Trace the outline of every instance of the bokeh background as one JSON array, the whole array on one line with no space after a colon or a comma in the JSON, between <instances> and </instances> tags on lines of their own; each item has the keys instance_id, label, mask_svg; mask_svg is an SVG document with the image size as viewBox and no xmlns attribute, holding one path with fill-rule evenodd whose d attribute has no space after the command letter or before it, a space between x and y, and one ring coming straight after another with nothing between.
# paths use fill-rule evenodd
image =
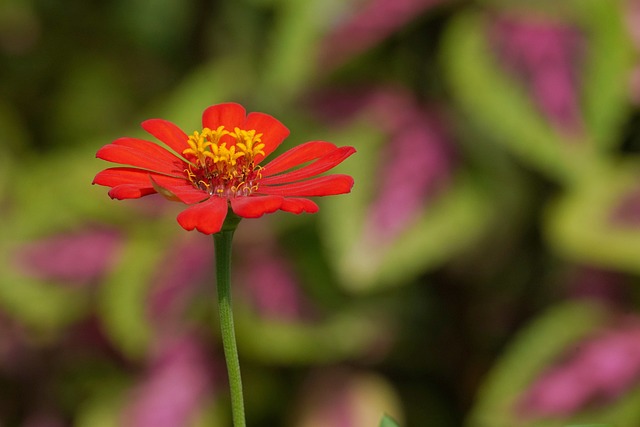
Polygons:
<instances>
[{"instance_id":1,"label":"bokeh background","mask_svg":"<svg viewBox=\"0 0 640 427\"><path fill-rule=\"evenodd\" d=\"M146 137L138 123L153 116L173 121L189 133L199 129L202 109L229 100L276 116L293 131L282 148L319 138L359 150L339 168L357 180L352 194L321 200L318 215L297 216L283 213L241 223L235 239L233 291L248 418L250 426L333 427L375 427L386 412L404 426L473 427L556 426L602 423L623 427L640 426L640 39L640 0L218 0L66 0L1 0L0 9L0 426L47 427L169 427L230 426L229 401L216 315L212 238L180 229L174 218L181 207L157 198L118 202L109 200L104 187L90 186L93 176L108 165L94 158L98 148L121 136Z\"/></svg>"}]
</instances>

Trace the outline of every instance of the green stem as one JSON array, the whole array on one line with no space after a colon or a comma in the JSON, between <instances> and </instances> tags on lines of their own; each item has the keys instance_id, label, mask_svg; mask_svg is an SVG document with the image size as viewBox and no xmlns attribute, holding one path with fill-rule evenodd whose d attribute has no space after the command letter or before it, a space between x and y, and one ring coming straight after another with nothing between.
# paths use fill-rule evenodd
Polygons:
<instances>
[{"instance_id":1,"label":"green stem","mask_svg":"<svg viewBox=\"0 0 640 427\"><path fill-rule=\"evenodd\" d=\"M219 233L214 234L218 304L222 339L230 386L233 427L246 427L240 368L234 328L231 298L230 279L231 256L232 238L240 218L229 212L222 229Z\"/></svg>"}]
</instances>

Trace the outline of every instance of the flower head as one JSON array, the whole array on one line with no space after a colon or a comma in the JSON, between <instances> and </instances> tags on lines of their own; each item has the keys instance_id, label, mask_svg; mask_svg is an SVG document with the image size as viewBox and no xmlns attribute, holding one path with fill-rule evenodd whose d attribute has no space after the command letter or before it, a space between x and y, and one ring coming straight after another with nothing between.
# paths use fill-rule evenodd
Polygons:
<instances>
[{"instance_id":1,"label":"flower head","mask_svg":"<svg viewBox=\"0 0 640 427\"><path fill-rule=\"evenodd\" d=\"M254 218L279 210L295 213L318 211L318 206L306 197L334 195L350 192L354 180L348 175L337 174L318 176L339 164L356 151L353 147L338 147L330 142L316 141L304 143L282 154L262 167L261 162L275 150L289 134L289 129L270 115L255 112L248 114L240 104L226 103L211 106L204 111L202 119L203 128L189 136L171 122L153 118L142 123L144 129L169 147L173 152L149 141L126 137L118 139L100 149L97 153L98 158L127 166L106 169L96 175L93 183L110 187L109 196L115 199L139 198L157 192L169 199L190 205L177 218L180 225L187 230L195 229L206 234L214 234L221 230L229 208L239 217Z\"/></svg>"}]
</instances>

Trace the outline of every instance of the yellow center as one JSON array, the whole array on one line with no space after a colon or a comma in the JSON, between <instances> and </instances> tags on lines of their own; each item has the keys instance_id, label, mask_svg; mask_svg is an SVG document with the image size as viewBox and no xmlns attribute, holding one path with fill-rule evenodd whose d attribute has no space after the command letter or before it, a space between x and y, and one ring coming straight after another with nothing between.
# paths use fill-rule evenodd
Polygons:
<instances>
[{"instance_id":1,"label":"yellow center","mask_svg":"<svg viewBox=\"0 0 640 427\"><path fill-rule=\"evenodd\" d=\"M236 127L232 132L226 131L223 125L214 130L207 128L194 132L187 141L189 148L185 149L182 153L189 162L188 168L184 170L187 178L195 187L214 195L225 197L232 197L244 195L249 195L258 188L257 181L260 177L260 167L255 165L254 158L258 155L265 155L263 149L266 145L261 142L262 133L256 134L256 130L244 130ZM231 142L221 142L222 138L227 135L231 137Z\"/></svg>"}]
</instances>

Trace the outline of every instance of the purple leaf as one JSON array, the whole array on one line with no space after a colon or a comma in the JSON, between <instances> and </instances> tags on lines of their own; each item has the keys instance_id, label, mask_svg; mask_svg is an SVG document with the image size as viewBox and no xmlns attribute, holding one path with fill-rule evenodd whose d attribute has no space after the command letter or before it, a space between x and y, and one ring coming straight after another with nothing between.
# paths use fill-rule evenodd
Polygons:
<instances>
[{"instance_id":1,"label":"purple leaf","mask_svg":"<svg viewBox=\"0 0 640 427\"><path fill-rule=\"evenodd\" d=\"M25 244L18 248L16 254L16 262L24 273L44 280L51 280L65 282L69 284L85 286L97 280L108 271L122 246L123 238L117 231L108 229L88 229L65 234L60 234Z\"/></svg>"},{"instance_id":2,"label":"purple leaf","mask_svg":"<svg viewBox=\"0 0 640 427\"><path fill-rule=\"evenodd\" d=\"M584 129L583 119L579 104L579 72L585 51L585 38L577 29L563 24L537 19L508 16L503 16L496 19L492 28L491 37L499 57L508 71L518 78L531 94L538 107L544 115L557 130L570 135L581 134Z\"/></svg>"}]
</instances>

